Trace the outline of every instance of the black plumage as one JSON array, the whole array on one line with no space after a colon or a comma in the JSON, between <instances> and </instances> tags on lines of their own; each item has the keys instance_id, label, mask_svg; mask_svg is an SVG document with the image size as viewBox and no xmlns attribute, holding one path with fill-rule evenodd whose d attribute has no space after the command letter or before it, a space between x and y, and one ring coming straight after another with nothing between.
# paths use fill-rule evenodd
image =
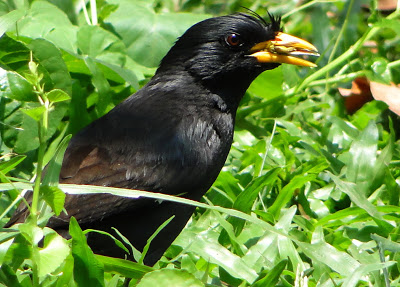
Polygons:
<instances>
[{"instance_id":1,"label":"black plumage","mask_svg":"<svg viewBox=\"0 0 400 287\"><path fill-rule=\"evenodd\" d=\"M268 51L265 47L254 50L255 46L275 40L280 29L280 18L270 17L270 23L245 13L208 19L193 26L182 35L161 62L156 74L147 85L75 135L70 142L65 155L60 176L60 183L68 183L118 187L144 190L180 196L198 201L214 182L224 164L232 143L236 111L240 101L251 82L263 71L277 67L281 61L275 62L263 61L253 53ZM63 234L67 233L70 216L75 216L83 229L92 228L114 233L111 227L117 228L137 249L142 250L147 240L162 223L173 215L176 216L154 240L144 261L148 265L154 265L184 227L194 210L192 206L143 198L133 199L104 194L85 195L67 195L65 206L68 213L49 219L48 226ZM124 258L124 252L105 236L89 232L88 243L95 253ZM22 221L28 212L21 207L9 224Z\"/></svg>"}]
</instances>

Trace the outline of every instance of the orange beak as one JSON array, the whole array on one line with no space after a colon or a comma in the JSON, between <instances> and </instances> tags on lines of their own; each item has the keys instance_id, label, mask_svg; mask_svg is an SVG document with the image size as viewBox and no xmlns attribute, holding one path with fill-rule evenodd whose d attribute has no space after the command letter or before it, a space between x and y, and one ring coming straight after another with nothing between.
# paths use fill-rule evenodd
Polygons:
<instances>
[{"instance_id":1,"label":"orange beak","mask_svg":"<svg viewBox=\"0 0 400 287\"><path fill-rule=\"evenodd\" d=\"M284 63L296 65L300 66L313 67L318 66L314 63L298 57L296 56L319 56L318 49L310 43L304 40L294 36L280 32L278 32L275 37L275 39L259 43L253 46L250 51L253 53L248 56L256 58L258 62L263 63Z\"/></svg>"}]
</instances>

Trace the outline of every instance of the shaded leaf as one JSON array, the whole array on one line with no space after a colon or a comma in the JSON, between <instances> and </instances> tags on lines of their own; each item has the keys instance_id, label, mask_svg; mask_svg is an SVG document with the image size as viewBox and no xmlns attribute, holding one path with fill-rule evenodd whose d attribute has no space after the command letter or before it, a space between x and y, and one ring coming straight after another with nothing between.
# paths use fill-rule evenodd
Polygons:
<instances>
[{"instance_id":1,"label":"shaded leaf","mask_svg":"<svg viewBox=\"0 0 400 287\"><path fill-rule=\"evenodd\" d=\"M33 91L32 85L24 78L18 74L14 72L4 70L4 69L0 68L0 96L3 97L8 97L8 98L20 101L27 101L36 102L38 101L37 97Z\"/></svg>"},{"instance_id":2,"label":"shaded leaf","mask_svg":"<svg viewBox=\"0 0 400 287\"><path fill-rule=\"evenodd\" d=\"M64 206L65 198L66 196L64 192L59 188L55 186L42 185L40 188L40 191L43 196L43 197L46 202L52 209L56 216L60 215L61 212Z\"/></svg>"},{"instance_id":3,"label":"shaded leaf","mask_svg":"<svg viewBox=\"0 0 400 287\"><path fill-rule=\"evenodd\" d=\"M69 232L72 238L72 253L74 260L74 278L78 286L86 286L91 287L104 286L104 268L102 264L97 260L92 251L87 244L87 241L85 236L74 217L71 217L70 221Z\"/></svg>"}]
</instances>

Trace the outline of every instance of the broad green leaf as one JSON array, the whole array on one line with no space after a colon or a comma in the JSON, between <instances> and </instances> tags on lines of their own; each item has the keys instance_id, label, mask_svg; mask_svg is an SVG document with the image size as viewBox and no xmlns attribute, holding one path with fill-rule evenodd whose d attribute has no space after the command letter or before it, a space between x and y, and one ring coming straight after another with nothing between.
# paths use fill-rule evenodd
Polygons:
<instances>
[{"instance_id":1,"label":"broad green leaf","mask_svg":"<svg viewBox=\"0 0 400 287\"><path fill-rule=\"evenodd\" d=\"M70 96L62 90L56 89L54 89L47 93L46 94L46 95L49 100L49 101L54 103L56 102L60 102L65 101L70 99Z\"/></svg>"},{"instance_id":2,"label":"broad green leaf","mask_svg":"<svg viewBox=\"0 0 400 287\"><path fill-rule=\"evenodd\" d=\"M83 54L88 56L94 59L95 58L111 54L111 58L115 64L123 65L125 61L125 57L123 53L125 49L125 46L118 37L113 34L112 33L97 26L82 26L79 30L77 36L77 41L78 47Z\"/></svg>"},{"instance_id":3,"label":"broad green leaf","mask_svg":"<svg viewBox=\"0 0 400 287\"><path fill-rule=\"evenodd\" d=\"M138 81L135 73L126 68L125 67L127 61L125 45L119 38L110 32L97 26L83 26L78 30L77 40L78 47L83 54L98 63L98 67L107 79L122 83L127 82L136 89L139 89ZM88 67L93 75L93 67L88 66Z\"/></svg>"},{"instance_id":4,"label":"broad green leaf","mask_svg":"<svg viewBox=\"0 0 400 287\"><path fill-rule=\"evenodd\" d=\"M74 217L71 217L70 221L69 232L72 238L72 255L74 259L74 278L78 286L85 286L92 287L104 286L104 268L101 262L97 260L92 251L87 244L87 241L85 236Z\"/></svg>"},{"instance_id":5,"label":"broad green leaf","mask_svg":"<svg viewBox=\"0 0 400 287\"><path fill-rule=\"evenodd\" d=\"M205 286L203 283L191 274L186 271L182 270L170 269L162 269L147 273L140 281L140 283L136 286L141 287L150 287L159 286L162 281L162 286L186 287L201 287Z\"/></svg>"},{"instance_id":6,"label":"broad green leaf","mask_svg":"<svg viewBox=\"0 0 400 287\"><path fill-rule=\"evenodd\" d=\"M4 70L4 69L0 68L0 97L7 97L15 100L29 102L37 102L38 98L33 91L32 85L24 78L18 74L14 72Z\"/></svg>"},{"instance_id":7,"label":"broad green leaf","mask_svg":"<svg viewBox=\"0 0 400 287\"><path fill-rule=\"evenodd\" d=\"M42 185L40 188L40 191L43 196L43 197L47 204L51 207L57 217L61 212L64 206L65 198L65 194L62 190L55 186Z\"/></svg>"},{"instance_id":8,"label":"broad green leaf","mask_svg":"<svg viewBox=\"0 0 400 287\"><path fill-rule=\"evenodd\" d=\"M70 252L70 248L65 239L63 238L55 232L51 230L51 232L46 235L44 240L44 244L43 248L40 248L39 252L40 258L38 267L39 271L38 272L39 277L42 278L47 275L55 271L64 261Z\"/></svg>"},{"instance_id":9,"label":"broad green leaf","mask_svg":"<svg viewBox=\"0 0 400 287\"><path fill-rule=\"evenodd\" d=\"M302 242L296 242L304 253L313 260L317 261L321 263L325 264L343 276L350 276L361 264L345 252L341 252L331 245L321 241L313 244Z\"/></svg>"},{"instance_id":10,"label":"broad green leaf","mask_svg":"<svg viewBox=\"0 0 400 287\"><path fill-rule=\"evenodd\" d=\"M227 249L223 246L217 243L216 236L209 237L213 234L198 234L194 233L190 235L192 239L189 244L188 250L195 253L203 258L209 262L217 265L221 267L225 270L231 275L235 277L241 278L245 280L250 283L254 281L257 277L257 273L244 261L238 256L232 253ZM185 233L188 234L189 232Z\"/></svg>"},{"instance_id":11,"label":"broad green leaf","mask_svg":"<svg viewBox=\"0 0 400 287\"><path fill-rule=\"evenodd\" d=\"M283 73L281 68L277 68L272 70L267 71L258 76L255 81L254 80L247 91L254 96L261 97L265 99L269 99L274 98L282 94Z\"/></svg>"},{"instance_id":12,"label":"broad green leaf","mask_svg":"<svg viewBox=\"0 0 400 287\"><path fill-rule=\"evenodd\" d=\"M18 33L19 35L28 37L32 39L36 39L43 38L53 43L57 47L71 53L77 52L76 41L76 35L77 27L71 24L66 14L54 5L46 1L34 1L31 6L26 16L18 22Z\"/></svg>"},{"instance_id":13,"label":"broad green leaf","mask_svg":"<svg viewBox=\"0 0 400 287\"><path fill-rule=\"evenodd\" d=\"M5 32L11 27L20 19L25 15L26 11L22 9L18 9L16 10L10 11L10 12L4 15L0 16L0 37L2 37Z\"/></svg>"},{"instance_id":14,"label":"broad green leaf","mask_svg":"<svg viewBox=\"0 0 400 287\"><path fill-rule=\"evenodd\" d=\"M71 85L71 77L68 70L66 65L62 57L60 50L52 43L46 40L42 39L37 39L30 42L28 46L32 51L35 58L39 63L47 72L51 80L51 86L48 85L44 88L51 89L55 89L62 90L70 96L72 92Z\"/></svg>"},{"instance_id":15,"label":"broad green leaf","mask_svg":"<svg viewBox=\"0 0 400 287\"><path fill-rule=\"evenodd\" d=\"M23 223L19 225L18 224L18 228L21 232L21 233L30 244L35 245L36 245L42 240L43 236L43 229L34 224L33 223L29 218Z\"/></svg>"},{"instance_id":16,"label":"broad green leaf","mask_svg":"<svg viewBox=\"0 0 400 287\"><path fill-rule=\"evenodd\" d=\"M122 38L127 48L127 52L130 57L138 63L147 67L154 67L158 66L160 61L179 36L188 28L192 25L206 18L206 15L185 13L155 13L151 7L146 3L134 2L127 0L120 1L112 0L107 3L118 5L117 10L109 15L104 21L111 24Z\"/></svg>"},{"instance_id":17,"label":"broad green leaf","mask_svg":"<svg viewBox=\"0 0 400 287\"><path fill-rule=\"evenodd\" d=\"M371 121L365 130L361 132L358 138L354 140L350 148L349 152L351 156L349 159L346 175L348 181L356 183L360 190L363 194L368 196L372 191L366 190L371 183L371 179L373 179L373 175L374 167L376 162L377 154L378 134L378 130L375 123Z\"/></svg>"},{"instance_id":18,"label":"broad green leaf","mask_svg":"<svg viewBox=\"0 0 400 287\"><path fill-rule=\"evenodd\" d=\"M39 147L38 130L38 123L34 119L27 115L22 113L22 110L20 110L19 113L23 114L21 121L17 124L18 129L16 132L16 136L15 140L14 149L17 153L24 153L31 150L35 149Z\"/></svg>"},{"instance_id":19,"label":"broad green leaf","mask_svg":"<svg viewBox=\"0 0 400 287\"><path fill-rule=\"evenodd\" d=\"M30 51L27 46L20 41L18 41L4 34L0 39L0 60L2 63L4 69L9 70L17 70L21 66L27 66L30 59Z\"/></svg>"},{"instance_id":20,"label":"broad green leaf","mask_svg":"<svg viewBox=\"0 0 400 287\"><path fill-rule=\"evenodd\" d=\"M37 122L40 122L43 116L43 115L46 111L46 107L44 106L39 106L39 107L28 109L22 109L21 111L33 119Z\"/></svg>"}]
</instances>

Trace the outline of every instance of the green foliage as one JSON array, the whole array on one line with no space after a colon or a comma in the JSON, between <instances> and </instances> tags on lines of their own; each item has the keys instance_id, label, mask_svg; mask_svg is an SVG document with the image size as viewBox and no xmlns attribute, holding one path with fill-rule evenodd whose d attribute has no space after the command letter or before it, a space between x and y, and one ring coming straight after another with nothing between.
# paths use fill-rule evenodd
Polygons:
<instances>
[{"instance_id":1,"label":"green foliage","mask_svg":"<svg viewBox=\"0 0 400 287\"><path fill-rule=\"evenodd\" d=\"M129 286L333 286L396 286L400 284L400 262L399 213L400 175L399 118L389 112L385 104L373 100L353 114L347 113L336 87L349 87L354 78L364 76L373 81L399 84L400 9L386 16L375 9L376 3L370 3L370 11L358 1L308 2L300 7L296 1L285 2L236 0L228 1L178 1L166 0L144 1L113 0L91 1L83 8L82 1L0 1L0 109L1 113L0 202L0 224L4 225L21 200L20 193L23 189L33 190L32 200L28 202L31 213L26 222L0 231L0 286L123 286L125 278L132 278ZM260 75L248 90L238 110L234 143L224 169L202 203L165 195L120 189L88 186L58 185L58 177L64 151L72 134L107 112L146 83L173 42L191 25L212 15L221 15L243 10L240 6L248 7L267 19L267 10L282 15L285 31L311 41L321 52L317 69L306 69L285 65ZM86 243L86 238L75 219L71 220L69 231L72 239L66 240L44 225L51 216L63 212L64 192L77 193L109 192L116 195L135 197L142 196L194 205L198 208L190 223L154 268L126 260L94 255ZM118 244L128 241L122 234L113 240ZM132 248L131 252L140 263L141 253ZM376 49L368 48L370 42L376 43Z\"/></svg>"}]
</instances>

